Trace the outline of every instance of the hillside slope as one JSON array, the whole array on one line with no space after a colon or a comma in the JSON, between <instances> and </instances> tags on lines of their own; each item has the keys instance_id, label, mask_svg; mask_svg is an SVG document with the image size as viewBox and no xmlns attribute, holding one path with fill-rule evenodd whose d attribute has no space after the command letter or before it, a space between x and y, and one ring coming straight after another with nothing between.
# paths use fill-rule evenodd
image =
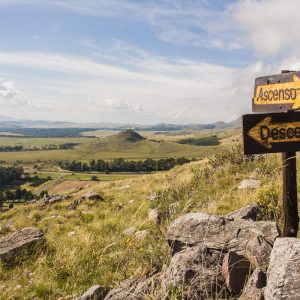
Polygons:
<instances>
[{"instance_id":1,"label":"hillside slope","mask_svg":"<svg viewBox=\"0 0 300 300\"><path fill-rule=\"evenodd\" d=\"M47 248L42 253L38 253L29 260L14 267L0 266L0 299L23 298L42 299L57 299L62 296L79 295L95 284L99 284L106 292L123 280L132 277L140 277L154 270L160 270L164 264L169 262L170 254L165 238L165 234L169 223L177 217L190 212L201 211L221 215L251 203L257 202L263 205L266 217L281 221L280 156L272 155L250 161L246 161L238 148L218 154L213 160L196 162L183 166L177 167L171 171L142 176L124 181L111 183L100 182L92 188L103 197L104 201L84 200L73 210L68 209L71 203L88 192L91 188L69 194L68 200L43 206L38 203L18 206L11 210L0 214L0 237L21 228L32 226L42 229L46 236ZM237 189L241 180L251 177L262 181L259 190ZM159 225L148 219L148 210L156 208L161 217ZM132 235L125 230L131 228Z\"/></svg>"}]
</instances>

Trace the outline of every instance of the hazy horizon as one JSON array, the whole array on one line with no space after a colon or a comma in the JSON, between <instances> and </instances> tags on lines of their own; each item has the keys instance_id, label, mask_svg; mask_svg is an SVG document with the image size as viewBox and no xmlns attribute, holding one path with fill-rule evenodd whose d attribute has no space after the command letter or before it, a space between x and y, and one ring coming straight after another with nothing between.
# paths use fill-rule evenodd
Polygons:
<instances>
[{"instance_id":1,"label":"hazy horizon","mask_svg":"<svg viewBox=\"0 0 300 300\"><path fill-rule=\"evenodd\" d=\"M281 69L300 69L300 55L297 50L300 40L295 19L300 7L300 1L290 0L288 4L283 0L245 1L196 0L182 1L88 0L84 1L72 0L0 0L0 31L2 39L0 54L0 103L2 115L22 119L93 123L97 122L146 124L169 123L183 124L196 123L229 122L250 111L255 77L279 73Z\"/></svg>"}]
</instances>

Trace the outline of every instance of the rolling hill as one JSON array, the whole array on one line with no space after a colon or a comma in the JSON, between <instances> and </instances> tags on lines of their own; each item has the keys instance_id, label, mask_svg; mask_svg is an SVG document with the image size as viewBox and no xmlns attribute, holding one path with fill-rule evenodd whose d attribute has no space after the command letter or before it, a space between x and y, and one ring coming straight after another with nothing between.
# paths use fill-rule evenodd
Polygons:
<instances>
[{"instance_id":1,"label":"rolling hill","mask_svg":"<svg viewBox=\"0 0 300 300\"><path fill-rule=\"evenodd\" d=\"M171 141L155 140L149 140L132 130L127 130L102 139L95 139L89 143L83 144L76 149L81 153L84 158L88 157L95 159L108 159L121 157L127 159L155 158L154 159L170 157L179 157L183 156L189 158L198 157L202 157L215 151L216 146L199 147L199 146L179 144Z\"/></svg>"}]
</instances>

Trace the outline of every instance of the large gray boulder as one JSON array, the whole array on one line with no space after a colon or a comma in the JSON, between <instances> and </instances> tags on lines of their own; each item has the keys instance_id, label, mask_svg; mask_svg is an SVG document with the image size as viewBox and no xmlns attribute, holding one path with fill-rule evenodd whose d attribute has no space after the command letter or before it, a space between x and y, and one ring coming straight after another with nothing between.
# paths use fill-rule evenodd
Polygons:
<instances>
[{"instance_id":1,"label":"large gray boulder","mask_svg":"<svg viewBox=\"0 0 300 300\"><path fill-rule=\"evenodd\" d=\"M264 294L265 300L273 300L286 299L293 300L300 299L300 240L297 238L280 238L275 241L271 256L269 267L267 273L267 283Z\"/></svg>"},{"instance_id":2,"label":"large gray boulder","mask_svg":"<svg viewBox=\"0 0 300 300\"><path fill-rule=\"evenodd\" d=\"M7 263L14 261L24 254L31 254L37 246L42 244L45 240L43 232L40 229L32 227L28 227L15 232L1 239L0 240L0 261Z\"/></svg>"}]
</instances>

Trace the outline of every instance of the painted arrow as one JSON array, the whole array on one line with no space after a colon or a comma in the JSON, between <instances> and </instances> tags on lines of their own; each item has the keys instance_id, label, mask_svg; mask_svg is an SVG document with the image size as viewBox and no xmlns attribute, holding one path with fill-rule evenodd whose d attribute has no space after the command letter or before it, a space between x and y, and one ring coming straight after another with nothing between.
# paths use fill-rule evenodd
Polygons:
<instances>
[{"instance_id":1,"label":"painted arrow","mask_svg":"<svg viewBox=\"0 0 300 300\"><path fill-rule=\"evenodd\" d=\"M256 125L248 131L247 135L254 140L264 147L270 149L272 148L272 144L277 143L296 142L300 142L300 121L283 123L272 123L272 116L267 116L261 121Z\"/></svg>"},{"instance_id":2,"label":"painted arrow","mask_svg":"<svg viewBox=\"0 0 300 300\"><path fill-rule=\"evenodd\" d=\"M280 105L291 104L293 110L297 110L300 109L300 79L297 75L293 75L293 81L289 82L282 83L278 83L262 85L258 85L256 88L255 97L254 95L253 101L255 105L266 105L275 104ZM267 101L259 100L259 90L263 88L263 91L267 91L268 92L273 91L277 91L277 93L279 89L285 90L288 89L288 90L293 89L296 91L296 99L292 99L286 100L283 99L279 100L275 100L275 99Z\"/></svg>"}]
</instances>

